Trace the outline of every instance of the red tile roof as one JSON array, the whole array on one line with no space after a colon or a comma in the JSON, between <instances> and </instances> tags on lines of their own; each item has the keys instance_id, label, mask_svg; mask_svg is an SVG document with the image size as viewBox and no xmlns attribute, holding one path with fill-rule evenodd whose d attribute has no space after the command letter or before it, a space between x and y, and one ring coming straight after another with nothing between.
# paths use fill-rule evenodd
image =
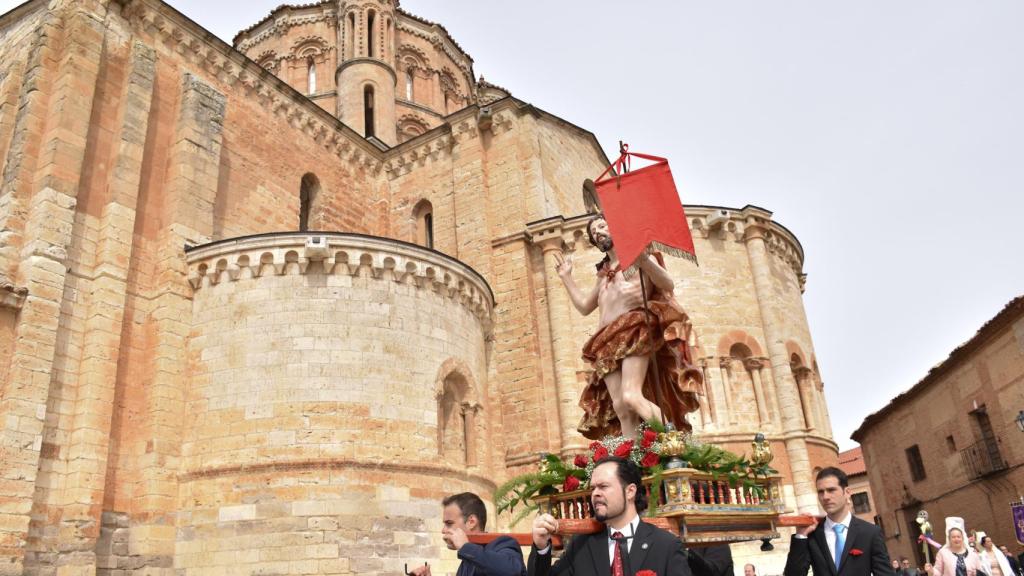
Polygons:
<instances>
[{"instance_id":1,"label":"red tile roof","mask_svg":"<svg viewBox=\"0 0 1024 576\"><path fill-rule=\"evenodd\" d=\"M839 462L838 467L844 471L848 476L852 476L866 473L866 468L861 447L857 447L843 452L838 455Z\"/></svg>"}]
</instances>

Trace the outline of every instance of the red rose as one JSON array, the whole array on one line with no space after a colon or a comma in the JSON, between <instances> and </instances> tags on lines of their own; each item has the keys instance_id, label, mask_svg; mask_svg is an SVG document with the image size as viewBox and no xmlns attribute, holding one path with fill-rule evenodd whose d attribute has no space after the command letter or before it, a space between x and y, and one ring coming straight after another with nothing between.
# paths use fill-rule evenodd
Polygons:
<instances>
[{"instance_id":1,"label":"red rose","mask_svg":"<svg viewBox=\"0 0 1024 576\"><path fill-rule=\"evenodd\" d=\"M656 572L655 572L651 570L641 570L637 572L636 572L635 576L657 576Z\"/></svg>"},{"instance_id":2,"label":"red rose","mask_svg":"<svg viewBox=\"0 0 1024 576\"><path fill-rule=\"evenodd\" d=\"M579 468L585 468L589 462L586 456L579 454L581 455L576 455L574 461L574 465Z\"/></svg>"},{"instance_id":3,"label":"red rose","mask_svg":"<svg viewBox=\"0 0 1024 576\"><path fill-rule=\"evenodd\" d=\"M621 444L615 449L614 454L617 457L624 458L628 457L633 447L633 441L626 441Z\"/></svg>"},{"instance_id":4,"label":"red rose","mask_svg":"<svg viewBox=\"0 0 1024 576\"><path fill-rule=\"evenodd\" d=\"M593 455L593 461L596 463L608 457L609 454L606 448L602 445L595 449Z\"/></svg>"},{"instance_id":5,"label":"red rose","mask_svg":"<svg viewBox=\"0 0 1024 576\"><path fill-rule=\"evenodd\" d=\"M849 552L849 555L854 556L859 556L863 554L863 551L859 549L855 548L851 548Z\"/></svg>"},{"instance_id":6,"label":"red rose","mask_svg":"<svg viewBox=\"0 0 1024 576\"><path fill-rule=\"evenodd\" d=\"M596 450L597 448L602 446L602 444L598 441L594 441L589 445L589 449L592 451Z\"/></svg>"},{"instance_id":7,"label":"red rose","mask_svg":"<svg viewBox=\"0 0 1024 576\"><path fill-rule=\"evenodd\" d=\"M657 439L657 432L650 429L644 431L642 442L641 446L646 449L650 447Z\"/></svg>"},{"instance_id":8,"label":"red rose","mask_svg":"<svg viewBox=\"0 0 1024 576\"><path fill-rule=\"evenodd\" d=\"M579 479L574 476L569 475L571 476L567 476L563 485L563 491L566 492L572 491L578 489L580 485Z\"/></svg>"},{"instance_id":9,"label":"red rose","mask_svg":"<svg viewBox=\"0 0 1024 576\"><path fill-rule=\"evenodd\" d=\"M656 453L652 452L647 452L641 461L641 466L647 468L652 467L656 465L660 462L660 457Z\"/></svg>"}]
</instances>

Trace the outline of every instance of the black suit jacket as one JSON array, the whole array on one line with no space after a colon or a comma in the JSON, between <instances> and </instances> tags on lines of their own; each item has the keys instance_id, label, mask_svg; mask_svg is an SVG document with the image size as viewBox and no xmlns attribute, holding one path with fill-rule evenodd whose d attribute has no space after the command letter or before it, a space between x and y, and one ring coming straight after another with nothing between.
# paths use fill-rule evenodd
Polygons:
<instances>
[{"instance_id":1,"label":"black suit jacket","mask_svg":"<svg viewBox=\"0 0 1024 576\"><path fill-rule=\"evenodd\" d=\"M689 548L687 551L689 567L693 576L733 576L734 566L731 550L728 544Z\"/></svg>"},{"instance_id":2,"label":"black suit jacket","mask_svg":"<svg viewBox=\"0 0 1024 576\"><path fill-rule=\"evenodd\" d=\"M483 546L472 543L466 543L459 549L458 556L462 561L456 576L523 576L526 571L520 546L514 539L508 536L502 536Z\"/></svg>"},{"instance_id":3,"label":"black suit jacket","mask_svg":"<svg viewBox=\"0 0 1024 576\"><path fill-rule=\"evenodd\" d=\"M852 516L847 534L838 572L825 537L825 522L821 521L813 532L805 539L793 537L784 572L785 576L807 576L808 568L813 568L815 576L866 576L870 574L877 576L895 576L881 532L877 526Z\"/></svg>"},{"instance_id":4,"label":"black suit jacket","mask_svg":"<svg viewBox=\"0 0 1024 576\"><path fill-rule=\"evenodd\" d=\"M540 555L535 546L531 551L528 563L528 576L567 575L592 576L611 576L607 530L594 534L575 536L567 545L560 559L552 565L552 553ZM625 567L632 571L626 575L631 576L640 570L652 570L660 576L691 576L682 542L675 535L641 521L636 530Z\"/></svg>"}]
</instances>

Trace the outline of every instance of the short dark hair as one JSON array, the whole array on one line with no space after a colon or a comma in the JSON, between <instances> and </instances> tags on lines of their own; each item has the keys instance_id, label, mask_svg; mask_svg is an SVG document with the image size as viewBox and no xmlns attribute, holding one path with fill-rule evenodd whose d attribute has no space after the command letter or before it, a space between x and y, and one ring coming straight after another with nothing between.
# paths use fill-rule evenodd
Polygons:
<instances>
[{"instance_id":1,"label":"short dark hair","mask_svg":"<svg viewBox=\"0 0 1024 576\"><path fill-rule=\"evenodd\" d=\"M441 504L445 507L454 504L458 507L462 515L463 521L468 521L469 516L473 515L477 517L479 524L479 530L484 531L486 526L487 514L486 508L481 498L474 493L470 492L465 492L445 497Z\"/></svg>"},{"instance_id":2,"label":"short dark hair","mask_svg":"<svg viewBox=\"0 0 1024 576\"><path fill-rule=\"evenodd\" d=\"M903 556L904 557L900 557L900 562L909 562L909 560L907 557Z\"/></svg>"},{"instance_id":3,"label":"short dark hair","mask_svg":"<svg viewBox=\"0 0 1024 576\"><path fill-rule=\"evenodd\" d=\"M599 466L611 463L616 465L616 474L621 483L624 488L630 484L635 484L637 488L634 501L637 512L641 513L647 509L647 497L645 489L642 482L642 475L638 466L630 460L615 456L608 456L599 461L597 466Z\"/></svg>"},{"instance_id":4,"label":"short dark hair","mask_svg":"<svg viewBox=\"0 0 1024 576\"><path fill-rule=\"evenodd\" d=\"M836 467L826 467L819 471L816 477L816 482L830 476L835 477L838 481L841 488L848 488L848 478L845 472Z\"/></svg>"},{"instance_id":5,"label":"short dark hair","mask_svg":"<svg viewBox=\"0 0 1024 576\"><path fill-rule=\"evenodd\" d=\"M603 213L597 213L587 222L586 229L587 234L589 241L592 246L596 246L596 242L591 229L592 224L598 220L605 220Z\"/></svg>"}]
</instances>

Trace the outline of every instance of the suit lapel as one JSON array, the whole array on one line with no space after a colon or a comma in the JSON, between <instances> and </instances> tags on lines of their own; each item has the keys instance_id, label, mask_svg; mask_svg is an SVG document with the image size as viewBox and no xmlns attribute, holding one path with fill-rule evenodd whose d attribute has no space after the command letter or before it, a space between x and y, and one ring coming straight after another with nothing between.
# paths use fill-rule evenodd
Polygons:
<instances>
[{"instance_id":1,"label":"suit lapel","mask_svg":"<svg viewBox=\"0 0 1024 576\"><path fill-rule=\"evenodd\" d=\"M840 562L840 571L845 565L848 558L849 552L853 546L853 543L859 531L855 518L851 516L850 524L846 532L846 536Z\"/></svg>"},{"instance_id":2,"label":"suit lapel","mask_svg":"<svg viewBox=\"0 0 1024 576\"><path fill-rule=\"evenodd\" d=\"M608 531L606 529L598 533L592 535L587 541L587 547L595 568L595 574L599 576L611 576L610 559L608 549Z\"/></svg>"},{"instance_id":3,"label":"suit lapel","mask_svg":"<svg viewBox=\"0 0 1024 576\"><path fill-rule=\"evenodd\" d=\"M835 565L834 557L831 555L825 535L825 522L823 519L812 533L812 536L815 540L818 546L820 554L824 557L825 563L829 568L831 576L837 576L837 571Z\"/></svg>"},{"instance_id":4,"label":"suit lapel","mask_svg":"<svg viewBox=\"0 0 1024 576\"><path fill-rule=\"evenodd\" d=\"M641 569L648 553L650 539L653 531L651 526L641 520L639 524L633 539L632 545L629 549L630 565L634 571Z\"/></svg>"}]
</instances>

